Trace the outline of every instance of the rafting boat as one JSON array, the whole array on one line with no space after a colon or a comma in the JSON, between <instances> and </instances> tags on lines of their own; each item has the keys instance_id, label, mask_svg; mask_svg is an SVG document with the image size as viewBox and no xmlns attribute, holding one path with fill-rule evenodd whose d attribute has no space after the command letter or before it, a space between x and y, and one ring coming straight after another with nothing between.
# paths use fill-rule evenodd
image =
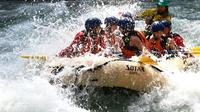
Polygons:
<instances>
[{"instance_id":1,"label":"rafting boat","mask_svg":"<svg viewBox=\"0 0 200 112\"><path fill-rule=\"evenodd\" d=\"M59 72L63 74L62 77L62 82L66 85L74 84L78 86L89 86L108 87L117 87L129 89L137 91L147 91L155 87L164 87L162 86L166 84L166 79L162 72L164 72L162 70L158 68L153 65L147 64L145 64L141 62L130 60L125 60L117 58L95 57L86 58L84 57L80 57L78 58L69 59L69 58L62 59L52 62L47 66L53 66L55 67L50 67L49 71L53 74L57 75ZM67 65L69 68L69 62L72 69L69 71L64 70ZM57 67L54 66L56 65ZM54 69L56 68L57 70Z\"/></svg>"},{"instance_id":2,"label":"rafting boat","mask_svg":"<svg viewBox=\"0 0 200 112\"><path fill-rule=\"evenodd\" d=\"M138 57L127 60L115 57L106 57L98 56L92 55L94 56L89 56L69 58L55 58L47 62L46 65L48 69L45 71L50 72L51 76L59 76L59 80L65 85L71 85L71 84L79 86L87 86L110 87L116 87L129 89L137 91L147 91L152 89L155 87L162 87L167 84L167 78L165 75L166 71L171 72L179 70L184 70L193 63L191 58L183 59L179 57L168 58L168 59L163 58L157 61L158 63L147 64L144 60L138 60Z\"/></svg>"}]
</instances>

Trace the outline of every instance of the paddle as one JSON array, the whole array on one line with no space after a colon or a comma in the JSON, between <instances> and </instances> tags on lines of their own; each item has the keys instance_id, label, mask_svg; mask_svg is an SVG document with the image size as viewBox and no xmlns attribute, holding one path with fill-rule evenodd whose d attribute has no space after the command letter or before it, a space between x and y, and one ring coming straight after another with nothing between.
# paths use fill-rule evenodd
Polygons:
<instances>
[{"instance_id":1,"label":"paddle","mask_svg":"<svg viewBox=\"0 0 200 112\"><path fill-rule=\"evenodd\" d=\"M195 56L200 56L200 46L196 46L190 49L190 53L194 55Z\"/></svg>"},{"instance_id":2,"label":"paddle","mask_svg":"<svg viewBox=\"0 0 200 112\"><path fill-rule=\"evenodd\" d=\"M200 46L194 46L196 47L192 47L191 50L194 51L200 51Z\"/></svg>"},{"instance_id":3,"label":"paddle","mask_svg":"<svg viewBox=\"0 0 200 112\"><path fill-rule=\"evenodd\" d=\"M20 58L28 59L32 59L36 60L45 61L48 59L48 56L42 55L30 56L32 55L22 55L24 56L20 56ZM152 59L148 56L143 55L139 57L139 61L143 63L148 64L157 65L157 62Z\"/></svg>"},{"instance_id":4,"label":"paddle","mask_svg":"<svg viewBox=\"0 0 200 112\"><path fill-rule=\"evenodd\" d=\"M142 55L144 56L140 56L139 58L140 62L142 62L148 64L154 65L158 65L158 63L150 57L148 56ZM189 53L190 53L195 56L200 56L200 46L194 46L196 47L192 47L189 51Z\"/></svg>"},{"instance_id":5,"label":"paddle","mask_svg":"<svg viewBox=\"0 0 200 112\"><path fill-rule=\"evenodd\" d=\"M150 56L143 55L139 57L139 61L145 63L145 64L158 65L158 63L154 60L151 58L150 57Z\"/></svg>"},{"instance_id":6,"label":"paddle","mask_svg":"<svg viewBox=\"0 0 200 112\"><path fill-rule=\"evenodd\" d=\"M29 55L23 55L18 57L28 59L33 59L36 60L34 59L39 60L46 61L48 58L48 56L42 55L31 56Z\"/></svg>"},{"instance_id":7,"label":"paddle","mask_svg":"<svg viewBox=\"0 0 200 112\"><path fill-rule=\"evenodd\" d=\"M139 57L139 61L145 63L145 64L158 65L158 63L150 57L145 55L143 55ZM20 56L20 58L31 59L33 59L45 61L48 59L48 56L42 55L38 55L34 56L24 55L25 56ZM196 56L200 56L200 46L196 46L192 48L189 50L189 54L190 52L191 54Z\"/></svg>"}]
</instances>

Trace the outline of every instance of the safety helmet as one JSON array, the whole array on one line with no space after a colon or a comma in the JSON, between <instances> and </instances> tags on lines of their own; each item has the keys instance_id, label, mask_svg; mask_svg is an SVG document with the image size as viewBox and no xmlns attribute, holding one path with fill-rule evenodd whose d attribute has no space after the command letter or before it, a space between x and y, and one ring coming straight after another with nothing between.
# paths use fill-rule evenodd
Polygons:
<instances>
[{"instance_id":1,"label":"safety helmet","mask_svg":"<svg viewBox=\"0 0 200 112\"><path fill-rule=\"evenodd\" d=\"M135 24L134 20L126 17L121 19L120 19L118 23L118 26L123 29L126 29L128 31L132 31L134 29L135 25Z\"/></svg>"},{"instance_id":2,"label":"safety helmet","mask_svg":"<svg viewBox=\"0 0 200 112\"><path fill-rule=\"evenodd\" d=\"M102 24L101 20L99 18L93 17L95 18L88 18L85 23L85 27L87 31L89 31Z\"/></svg>"},{"instance_id":3,"label":"safety helmet","mask_svg":"<svg viewBox=\"0 0 200 112\"><path fill-rule=\"evenodd\" d=\"M165 26L163 27L167 27L171 29L171 21L167 20L162 20L161 23Z\"/></svg>"},{"instance_id":4,"label":"safety helmet","mask_svg":"<svg viewBox=\"0 0 200 112\"><path fill-rule=\"evenodd\" d=\"M162 30L164 30L164 26L161 22L157 21L156 21L151 24L151 28L152 32L164 31Z\"/></svg>"},{"instance_id":5,"label":"safety helmet","mask_svg":"<svg viewBox=\"0 0 200 112\"><path fill-rule=\"evenodd\" d=\"M119 19L113 16L109 17L106 17L104 21L104 24L108 24L106 25L111 24L118 24Z\"/></svg>"},{"instance_id":6,"label":"safety helmet","mask_svg":"<svg viewBox=\"0 0 200 112\"><path fill-rule=\"evenodd\" d=\"M158 1L157 5L160 6L164 6L165 7L169 6L169 2L166 0L158 0Z\"/></svg>"},{"instance_id":7,"label":"safety helmet","mask_svg":"<svg viewBox=\"0 0 200 112\"><path fill-rule=\"evenodd\" d=\"M132 16L130 12L124 12L123 14L122 12L122 17L132 18Z\"/></svg>"}]
</instances>

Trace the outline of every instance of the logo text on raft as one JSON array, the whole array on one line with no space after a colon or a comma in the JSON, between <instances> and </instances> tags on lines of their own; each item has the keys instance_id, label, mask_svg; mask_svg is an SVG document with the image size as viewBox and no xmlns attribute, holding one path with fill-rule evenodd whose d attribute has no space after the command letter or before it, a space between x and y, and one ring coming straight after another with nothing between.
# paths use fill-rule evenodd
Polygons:
<instances>
[{"instance_id":1,"label":"logo text on raft","mask_svg":"<svg viewBox=\"0 0 200 112\"><path fill-rule=\"evenodd\" d=\"M145 72L144 67L140 66L138 66L126 65L127 69L126 70L137 72Z\"/></svg>"}]
</instances>

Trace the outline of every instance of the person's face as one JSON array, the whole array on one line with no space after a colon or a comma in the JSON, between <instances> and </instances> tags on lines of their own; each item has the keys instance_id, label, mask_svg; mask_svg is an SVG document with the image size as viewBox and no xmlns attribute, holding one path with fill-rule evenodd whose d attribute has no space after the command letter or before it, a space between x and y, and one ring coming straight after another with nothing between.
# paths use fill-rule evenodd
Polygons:
<instances>
[{"instance_id":1,"label":"person's face","mask_svg":"<svg viewBox=\"0 0 200 112\"><path fill-rule=\"evenodd\" d=\"M112 24L111 27L111 31L113 32L118 28L117 24Z\"/></svg>"},{"instance_id":2,"label":"person's face","mask_svg":"<svg viewBox=\"0 0 200 112\"><path fill-rule=\"evenodd\" d=\"M153 32L153 34L156 35L154 36L158 38L162 36L163 35L163 31L156 31L158 32Z\"/></svg>"},{"instance_id":3,"label":"person's face","mask_svg":"<svg viewBox=\"0 0 200 112\"><path fill-rule=\"evenodd\" d=\"M160 12L164 12L167 8L164 6L158 6L158 9Z\"/></svg>"},{"instance_id":4,"label":"person's face","mask_svg":"<svg viewBox=\"0 0 200 112\"><path fill-rule=\"evenodd\" d=\"M91 37L98 36L96 35L100 34L101 30L102 29L100 25L98 26L97 26L94 28L92 28L94 29L89 32Z\"/></svg>"},{"instance_id":5,"label":"person's face","mask_svg":"<svg viewBox=\"0 0 200 112\"><path fill-rule=\"evenodd\" d=\"M148 25L152 24L152 17L147 16L145 19L145 23Z\"/></svg>"},{"instance_id":6,"label":"person's face","mask_svg":"<svg viewBox=\"0 0 200 112\"><path fill-rule=\"evenodd\" d=\"M102 28L101 29L100 25L96 27L95 30L96 33L100 33L100 32Z\"/></svg>"},{"instance_id":7,"label":"person's face","mask_svg":"<svg viewBox=\"0 0 200 112\"><path fill-rule=\"evenodd\" d=\"M126 32L124 28L120 27L119 28L120 32L123 34L127 33Z\"/></svg>"},{"instance_id":8,"label":"person's face","mask_svg":"<svg viewBox=\"0 0 200 112\"><path fill-rule=\"evenodd\" d=\"M163 33L166 34L170 33L170 28L166 27L165 26Z\"/></svg>"}]
</instances>

